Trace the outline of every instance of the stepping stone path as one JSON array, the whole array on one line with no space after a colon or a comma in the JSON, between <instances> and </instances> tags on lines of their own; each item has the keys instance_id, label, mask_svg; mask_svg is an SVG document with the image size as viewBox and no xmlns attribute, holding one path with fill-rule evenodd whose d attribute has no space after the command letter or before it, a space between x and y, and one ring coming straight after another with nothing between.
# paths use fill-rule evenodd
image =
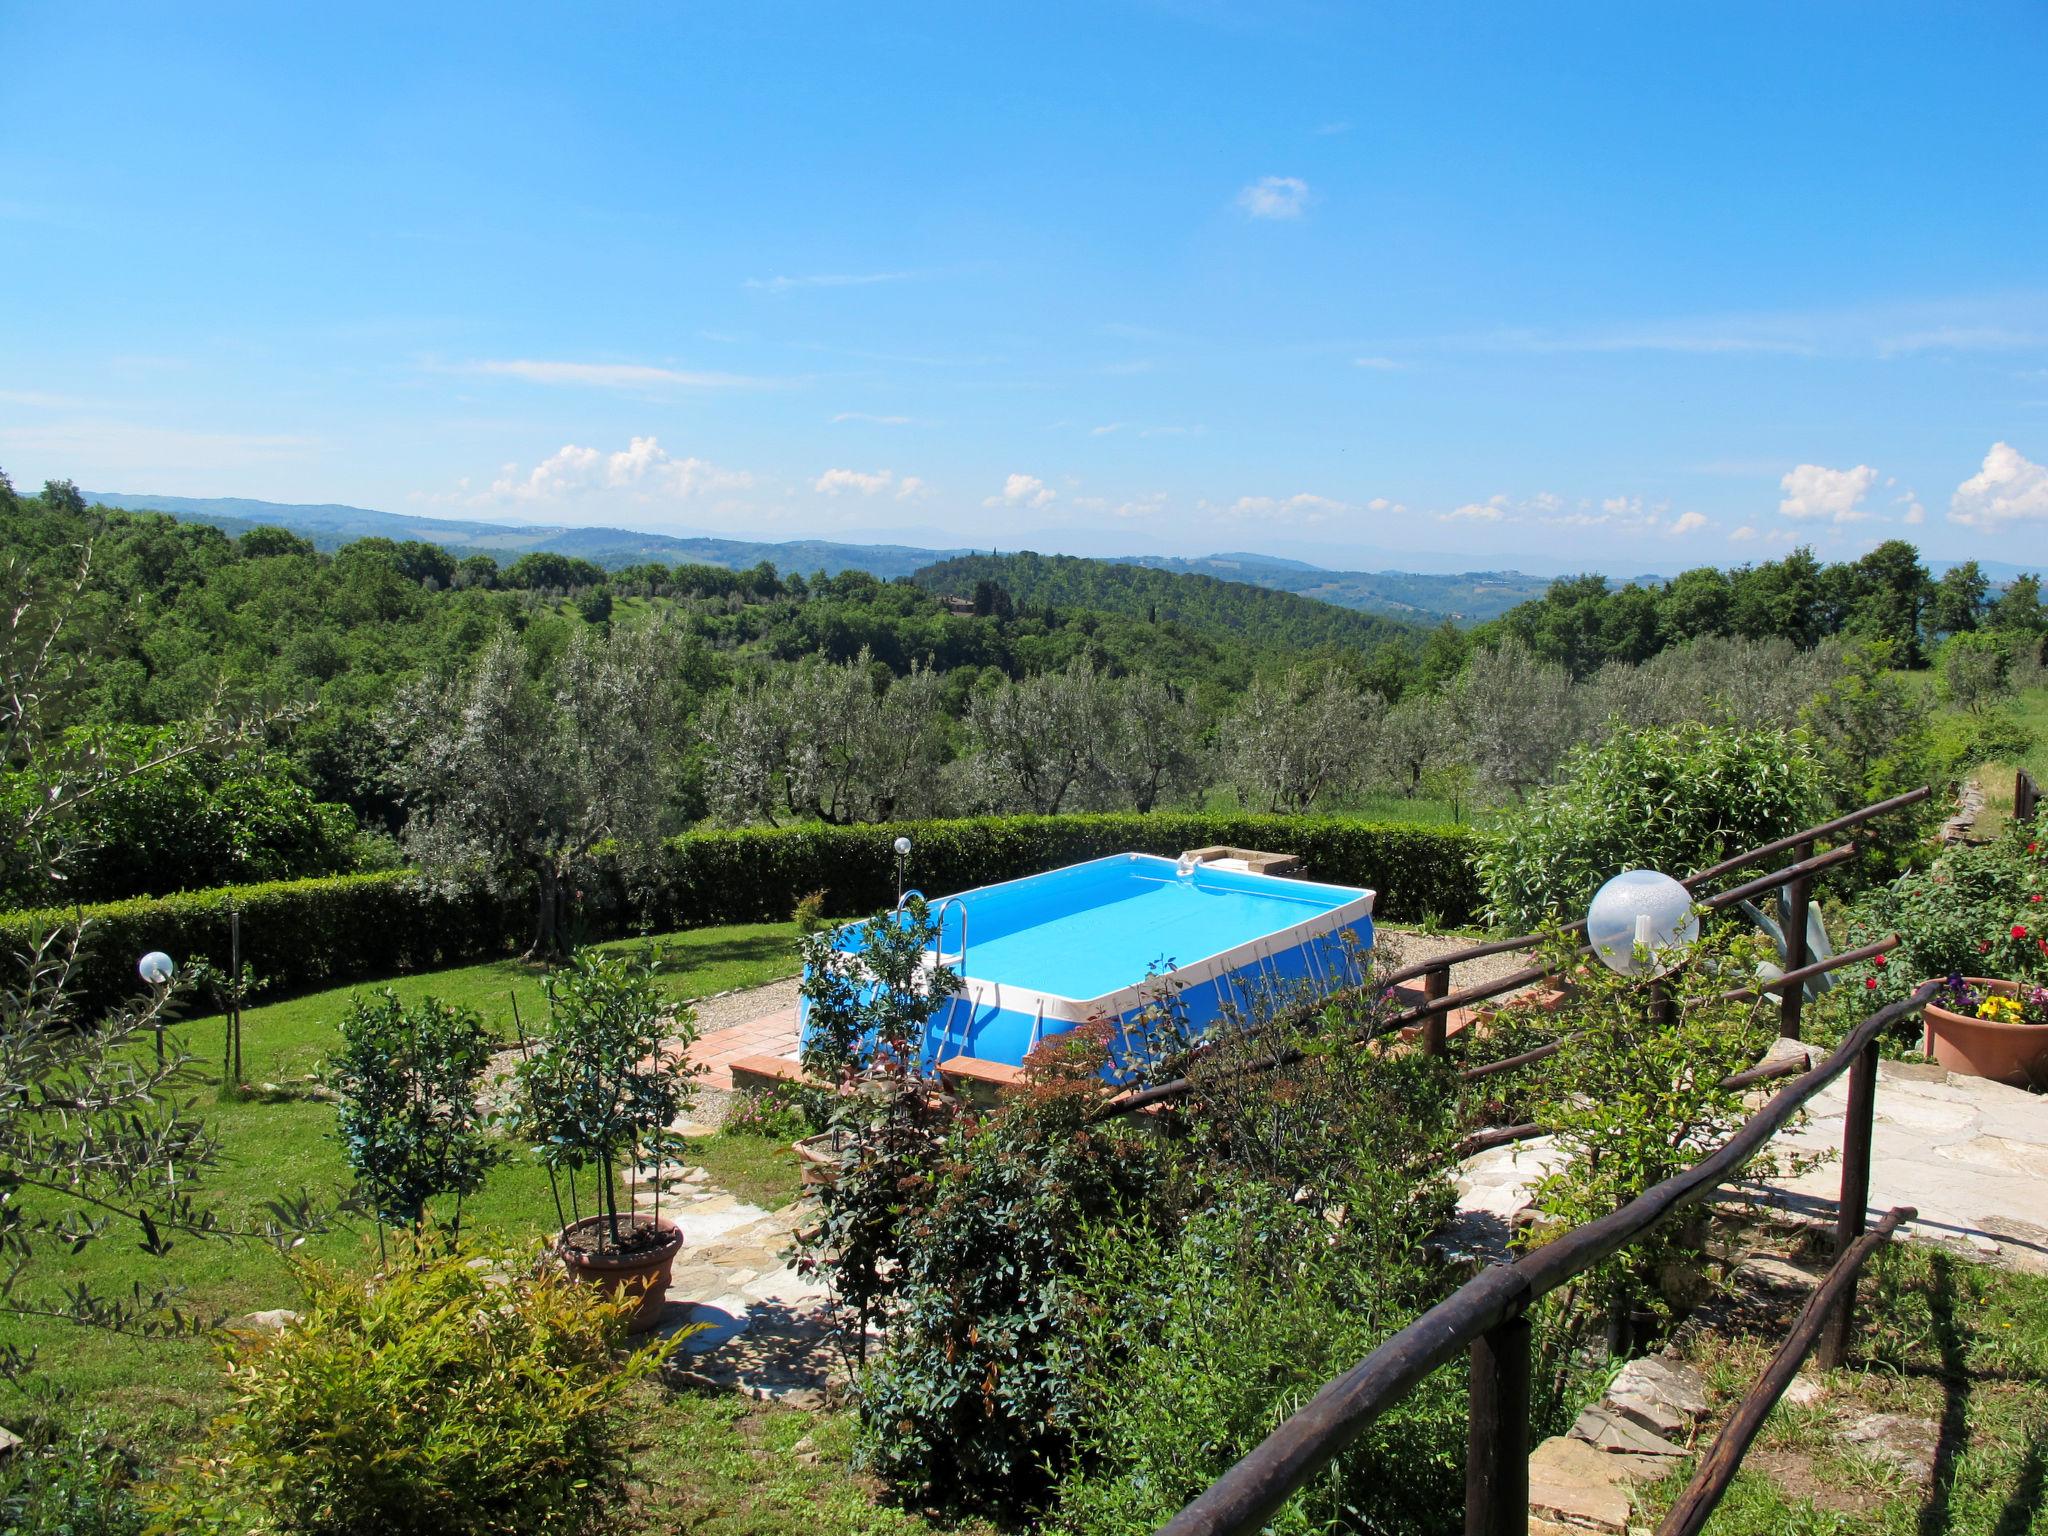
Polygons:
<instances>
[{"instance_id":1,"label":"stepping stone path","mask_svg":"<svg viewBox=\"0 0 2048 1536\"><path fill-rule=\"evenodd\" d=\"M1688 1452L1693 1428L1709 1407L1704 1380L1691 1367L1670 1358L1650 1357L1628 1362L1617 1375L1602 1402L1584 1411L1567 1434L1543 1441L1530 1456L1530 1536L1552 1536L1564 1532L1629 1532L1636 1485L1661 1481Z\"/></svg>"},{"instance_id":2,"label":"stepping stone path","mask_svg":"<svg viewBox=\"0 0 2048 1536\"><path fill-rule=\"evenodd\" d=\"M740 1200L713 1183L704 1169L680 1163L641 1170L640 1208L651 1212L655 1205L654 1180L661 1180L660 1213L683 1229L685 1240L674 1266L659 1330L664 1336L691 1325L701 1329L685 1340L672 1370L689 1381L805 1409L819 1409L847 1385L847 1373L834 1339L826 1289L819 1281L798 1273L793 1264L794 1233L819 1219L817 1207L806 1198L774 1212Z\"/></svg>"}]
</instances>

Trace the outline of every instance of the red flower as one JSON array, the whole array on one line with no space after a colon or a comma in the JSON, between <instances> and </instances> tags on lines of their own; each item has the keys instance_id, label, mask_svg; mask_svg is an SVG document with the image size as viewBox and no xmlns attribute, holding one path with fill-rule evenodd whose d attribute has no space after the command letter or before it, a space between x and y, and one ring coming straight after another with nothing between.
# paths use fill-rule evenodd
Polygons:
<instances>
[{"instance_id":1,"label":"red flower","mask_svg":"<svg viewBox=\"0 0 2048 1536\"><path fill-rule=\"evenodd\" d=\"M1980 953L1988 953L1991 947L1990 940L1981 941L1978 947Z\"/></svg>"},{"instance_id":2,"label":"red flower","mask_svg":"<svg viewBox=\"0 0 2048 1536\"><path fill-rule=\"evenodd\" d=\"M1866 977L1865 982L1866 989L1873 990L1877 987L1877 979L1874 977Z\"/></svg>"},{"instance_id":3,"label":"red flower","mask_svg":"<svg viewBox=\"0 0 2048 1536\"><path fill-rule=\"evenodd\" d=\"M2015 924L2011 929L2011 937L2015 939L2023 939L2027 936L2028 930L2023 924Z\"/></svg>"},{"instance_id":4,"label":"red flower","mask_svg":"<svg viewBox=\"0 0 2048 1536\"><path fill-rule=\"evenodd\" d=\"M2043 902L2043 896L2039 893L2032 893L2029 898L2030 902L2037 904Z\"/></svg>"},{"instance_id":5,"label":"red flower","mask_svg":"<svg viewBox=\"0 0 2048 1536\"><path fill-rule=\"evenodd\" d=\"M1880 968L1884 967L1888 962L1888 957L1884 954L1879 954L1873 958L1873 964Z\"/></svg>"}]
</instances>

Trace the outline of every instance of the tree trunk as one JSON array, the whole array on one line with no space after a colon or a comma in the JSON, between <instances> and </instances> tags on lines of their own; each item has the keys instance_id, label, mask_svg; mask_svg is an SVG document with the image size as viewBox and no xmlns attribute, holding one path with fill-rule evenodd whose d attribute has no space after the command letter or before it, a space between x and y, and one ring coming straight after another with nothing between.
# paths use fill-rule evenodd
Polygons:
<instances>
[{"instance_id":1,"label":"tree trunk","mask_svg":"<svg viewBox=\"0 0 2048 1536\"><path fill-rule=\"evenodd\" d=\"M565 886L563 880L551 864L543 863L538 870L538 901L534 942L525 957L531 960L549 960L561 958L566 952L566 926L563 913Z\"/></svg>"}]
</instances>

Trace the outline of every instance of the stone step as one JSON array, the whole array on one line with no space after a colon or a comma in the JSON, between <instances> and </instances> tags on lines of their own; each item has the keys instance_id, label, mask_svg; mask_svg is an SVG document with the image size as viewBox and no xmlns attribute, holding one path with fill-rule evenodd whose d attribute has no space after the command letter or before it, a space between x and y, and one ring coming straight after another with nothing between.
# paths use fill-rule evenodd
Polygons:
<instances>
[{"instance_id":1,"label":"stone step","mask_svg":"<svg viewBox=\"0 0 2048 1536\"><path fill-rule=\"evenodd\" d=\"M1530 1515L1580 1529L1625 1536L1632 1507L1631 1480L1619 1463L1621 1459L1568 1436L1558 1436L1542 1441L1528 1461Z\"/></svg>"}]
</instances>

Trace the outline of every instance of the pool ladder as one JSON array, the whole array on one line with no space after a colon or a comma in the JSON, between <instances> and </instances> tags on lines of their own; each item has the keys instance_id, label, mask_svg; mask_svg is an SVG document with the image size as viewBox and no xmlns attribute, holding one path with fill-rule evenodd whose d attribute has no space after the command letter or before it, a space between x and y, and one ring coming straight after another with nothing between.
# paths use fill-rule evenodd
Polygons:
<instances>
[{"instance_id":1,"label":"pool ladder","mask_svg":"<svg viewBox=\"0 0 2048 1536\"><path fill-rule=\"evenodd\" d=\"M928 909L934 921L932 958L935 968L944 963L944 941L943 926L949 909L957 909L961 930L956 973L965 982L968 950L968 910L958 896L949 896ZM960 993L948 997L938 1049L934 1057L933 1065L935 1072L946 1058L945 1045L951 1030L952 1013L962 1000ZM912 896L924 901L923 892L913 889L899 895L896 911L901 913ZM957 1056L966 1052L966 1030L962 1029L959 1047L953 1054ZM972 1018L972 1004L968 1002L969 1024Z\"/></svg>"}]
</instances>

